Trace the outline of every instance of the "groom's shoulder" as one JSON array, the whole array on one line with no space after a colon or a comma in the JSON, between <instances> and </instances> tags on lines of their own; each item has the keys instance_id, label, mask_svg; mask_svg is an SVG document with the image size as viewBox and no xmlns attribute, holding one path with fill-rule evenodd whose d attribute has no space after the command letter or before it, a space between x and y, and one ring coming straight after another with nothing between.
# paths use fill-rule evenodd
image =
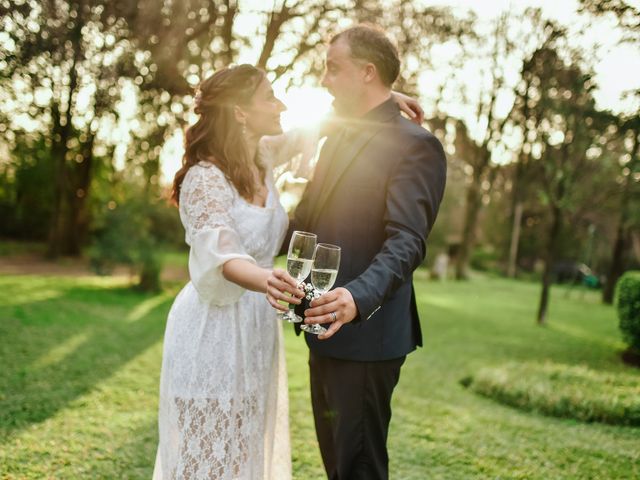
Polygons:
<instances>
[{"instance_id":1,"label":"groom's shoulder","mask_svg":"<svg viewBox=\"0 0 640 480\"><path fill-rule=\"evenodd\" d=\"M407 119L403 117L399 117L396 122L395 129L397 133L396 134L401 141L401 144L405 146L407 150L411 150L422 147L430 149L434 149L439 152L443 150L441 143L431 132Z\"/></svg>"}]
</instances>

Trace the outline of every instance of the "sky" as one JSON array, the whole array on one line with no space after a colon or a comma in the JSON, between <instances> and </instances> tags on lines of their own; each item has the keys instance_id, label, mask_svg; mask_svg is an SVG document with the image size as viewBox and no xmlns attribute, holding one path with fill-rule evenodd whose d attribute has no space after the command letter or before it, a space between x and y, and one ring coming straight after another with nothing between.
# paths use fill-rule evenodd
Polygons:
<instances>
[{"instance_id":1,"label":"sky","mask_svg":"<svg viewBox=\"0 0 640 480\"><path fill-rule=\"evenodd\" d=\"M585 30L579 20L577 13L579 4L577 0L433 0L420 2L426 5L448 6L457 9L472 9L482 20L498 16L502 12L529 7L540 7L545 15L566 25L574 25L571 29L574 33L576 43L591 47L596 42L600 43L599 58L595 63L596 79L599 86L596 96L599 106L619 112L631 113L638 105L623 102L620 98L623 92L640 88L640 52L637 47L627 44L618 44L619 35L614 32L610 23L603 19L595 26L591 26L589 30ZM312 89L307 89L303 95L292 89L288 92L279 91L285 101L294 112L284 118L285 126L289 126L287 120L294 117L299 121L310 121L309 115L304 115L305 105L300 106L300 115L296 108L300 103L297 99L307 96ZM323 101L330 103L330 99L319 87L313 94L312 100L319 104ZM243 61L252 62L256 54L249 50L244 53ZM625 0L630 4L640 8L640 0ZM247 3L264 4L258 0L251 0ZM251 24L247 23L245 28L251 28Z\"/></svg>"},{"instance_id":2,"label":"sky","mask_svg":"<svg viewBox=\"0 0 640 480\"><path fill-rule=\"evenodd\" d=\"M596 80L599 86L596 98L601 108L608 108L629 113L636 106L626 105L620 100L621 94L626 91L640 88L640 51L630 45L618 45L619 36L612 30L610 22L602 20L597 27L592 27L587 31L582 31L579 23L570 29L578 34L576 41L582 44L591 46L596 42L601 43L601 59L595 64ZM570 25L578 23L577 11L579 4L577 0L436 0L427 2L432 5L451 6L455 8L468 8L472 10L480 17L486 18L495 17L505 10L513 10L513 8L540 7L545 15L565 25ZM640 9L640 0L625 0L629 4Z\"/></svg>"},{"instance_id":3,"label":"sky","mask_svg":"<svg viewBox=\"0 0 640 480\"><path fill-rule=\"evenodd\" d=\"M462 10L472 9L481 20L489 20L499 15L504 11L517 11L529 7L540 7L544 15L570 27L574 44L590 48L598 41L598 58L594 60L597 83L599 87L595 94L597 103L600 108L629 113L640 107L633 102L620 100L623 92L640 88L640 52L637 47L619 44L619 35L615 33L611 22L603 19L588 28L582 23L577 11L579 5L577 0L423 0L423 5L446 6ZM290 88L286 90L283 82L275 82L274 87L275 94L284 102L288 109L282 116L282 123L285 130L296 126L307 125L317 121L329 111L332 99L329 94L320 87L307 86L302 88ZM177 132L165 146L161 159L163 166L163 180L168 181L180 166L182 147L182 132ZM260 43L242 52L238 63L254 63L259 55ZM255 30L255 19L250 15L238 19L237 27L251 32ZM264 9L264 0L244 0L243 5L249 10L259 11ZM425 72L421 88L429 90L430 82L435 82L439 72ZM449 111L464 116L466 105L450 105ZM628 3L640 8L640 0L627 0Z\"/></svg>"},{"instance_id":4,"label":"sky","mask_svg":"<svg viewBox=\"0 0 640 480\"><path fill-rule=\"evenodd\" d=\"M623 92L640 88L640 50L635 46L618 44L619 35L614 32L611 22L602 19L588 29L581 24L577 12L579 4L576 0L423 0L424 5L446 6L462 10L472 9L482 19L488 20L506 11L522 10L527 7L540 7L545 15L565 25L571 25L575 44L591 47L595 42L599 42L599 58L595 60L596 81L599 87L596 93L596 99L600 108L621 112L631 113L639 107L635 102L624 102L620 99ZM288 107L288 111L283 114L282 120L285 130L297 125L304 125L316 121L330 109L331 97L320 87L291 88L286 91L283 83L276 82L273 89ZM253 49L247 49L242 53L239 63L253 63L257 58L261 45L255 45ZM255 20L248 16L239 22L239 28L255 29ZM249 10L264 8L264 0L245 0ZM627 0L628 3L640 8L640 0ZM427 78L430 74L437 76L438 72L425 72ZM464 105L459 105L458 110L464 110ZM423 88L429 89L428 80Z\"/></svg>"},{"instance_id":5,"label":"sky","mask_svg":"<svg viewBox=\"0 0 640 480\"><path fill-rule=\"evenodd\" d=\"M593 60L598 88L595 94L599 108L612 110L617 113L632 113L640 108L636 100L622 101L622 92L640 89L640 50L637 45L619 44L620 36L613 27L612 22L603 19L588 27L577 13L579 2L575 0L415 0L425 5L447 6L460 11L472 10L482 20L490 20L505 11L518 12L527 7L540 7L544 15L568 26L574 44L588 50L598 42L597 56ZM320 87L310 85L300 88L287 88L283 80L274 83L275 94L284 102L288 109L282 116L282 123L285 130L297 126L303 126L317 121L329 111L332 99L328 93ZM118 125L110 130L110 136L121 143L116 150L116 162L124 163L130 126L135 113L131 107L136 104L134 88L123 90L123 105ZM182 154L182 132L176 131L166 143L161 154L162 181L169 182L180 165ZM265 0L242 0L243 13L237 17L236 26L240 33L254 33L260 12L265 10ZM444 76L444 69L435 68L424 72L420 82L421 96L425 102L440 77ZM238 63L256 63L261 47L261 37L253 35L257 43L241 51ZM456 99L445 105L447 113L460 116L466 120L472 106L462 104ZM478 66L471 62L463 67L462 76L472 78ZM632 5L640 9L640 0L625 0ZM510 99L506 98L503 102L508 112ZM446 59L446 47L440 54ZM276 5L285 0L273 0ZM473 81L468 88L474 88Z\"/></svg>"}]
</instances>

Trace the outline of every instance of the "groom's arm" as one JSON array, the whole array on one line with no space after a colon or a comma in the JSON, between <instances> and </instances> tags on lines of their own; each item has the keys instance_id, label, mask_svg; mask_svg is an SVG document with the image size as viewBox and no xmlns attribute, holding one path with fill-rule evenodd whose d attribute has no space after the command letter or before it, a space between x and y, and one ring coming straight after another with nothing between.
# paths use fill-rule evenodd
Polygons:
<instances>
[{"instance_id":1,"label":"groom's arm","mask_svg":"<svg viewBox=\"0 0 640 480\"><path fill-rule=\"evenodd\" d=\"M369 266L360 276L344 286L351 293L358 311L358 317L362 320L367 319L403 284L410 278L413 272L424 260L426 253L426 239L434 224L443 194L446 178L446 159L440 142L432 135L428 135L416 142L407 153L390 180L386 197L385 226L386 238L381 249Z\"/></svg>"},{"instance_id":2,"label":"groom's arm","mask_svg":"<svg viewBox=\"0 0 640 480\"><path fill-rule=\"evenodd\" d=\"M313 302L313 309L306 311L308 323L326 323L332 320L330 312L337 311L337 321L332 324L328 333L319 338L328 338L344 324L356 319L366 320L404 283L411 277L412 273L423 261L426 253L426 239L435 221L444 190L446 178L446 159L440 142L430 134L426 133L413 141L389 181L386 195L385 226L386 237L381 249L364 272L342 288L336 289Z\"/></svg>"}]
</instances>

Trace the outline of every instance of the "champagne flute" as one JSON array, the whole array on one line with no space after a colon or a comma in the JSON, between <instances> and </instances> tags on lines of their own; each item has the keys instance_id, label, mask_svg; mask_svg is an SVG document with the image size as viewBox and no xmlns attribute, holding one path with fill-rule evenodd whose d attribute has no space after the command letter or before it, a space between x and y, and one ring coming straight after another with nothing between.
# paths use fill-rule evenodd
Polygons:
<instances>
[{"instance_id":1,"label":"champagne flute","mask_svg":"<svg viewBox=\"0 0 640 480\"><path fill-rule=\"evenodd\" d=\"M320 243L316 246L313 260L313 264L311 272L311 282L316 292L322 295L331 289L335 283L340 263L340 254L341 250L339 246L324 243ZM301 329L305 332L318 335L324 333L328 330L320 324L302 324Z\"/></svg>"},{"instance_id":2,"label":"champagne flute","mask_svg":"<svg viewBox=\"0 0 640 480\"><path fill-rule=\"evenodd\" d=\"M301 231L294 231L290 241L287 259L287 271L296 281L299 284L306 279L310 272L313 260L313 256L317 238L315 234ZM289 310L285 313L281 315L281 319L291 323L298 323L302 322L302 318L294 313L295 305L289 303Z\"/></svg>"}]
</instances>

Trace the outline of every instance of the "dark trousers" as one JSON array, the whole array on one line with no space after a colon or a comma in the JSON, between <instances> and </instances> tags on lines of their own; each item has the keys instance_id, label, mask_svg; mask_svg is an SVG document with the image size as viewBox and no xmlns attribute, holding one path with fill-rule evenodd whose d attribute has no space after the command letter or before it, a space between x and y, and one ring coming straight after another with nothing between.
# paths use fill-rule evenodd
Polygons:
<instances>
[{"instance_id":1,"label":"dark trousers","mask_svg":"<svg viewBox=\"0 0 640 480\"><path fill-rule=\"evenodd\" d=\"M401 367L406 357L391 360L368 362L341 360L320 356L310 352L309 358L311 395L316 432L327 477L331 480L365 480L388 479L388 456L386 444L391 413L390 403L393 391L398 381Z\"/></svg>"}]
</instances>

